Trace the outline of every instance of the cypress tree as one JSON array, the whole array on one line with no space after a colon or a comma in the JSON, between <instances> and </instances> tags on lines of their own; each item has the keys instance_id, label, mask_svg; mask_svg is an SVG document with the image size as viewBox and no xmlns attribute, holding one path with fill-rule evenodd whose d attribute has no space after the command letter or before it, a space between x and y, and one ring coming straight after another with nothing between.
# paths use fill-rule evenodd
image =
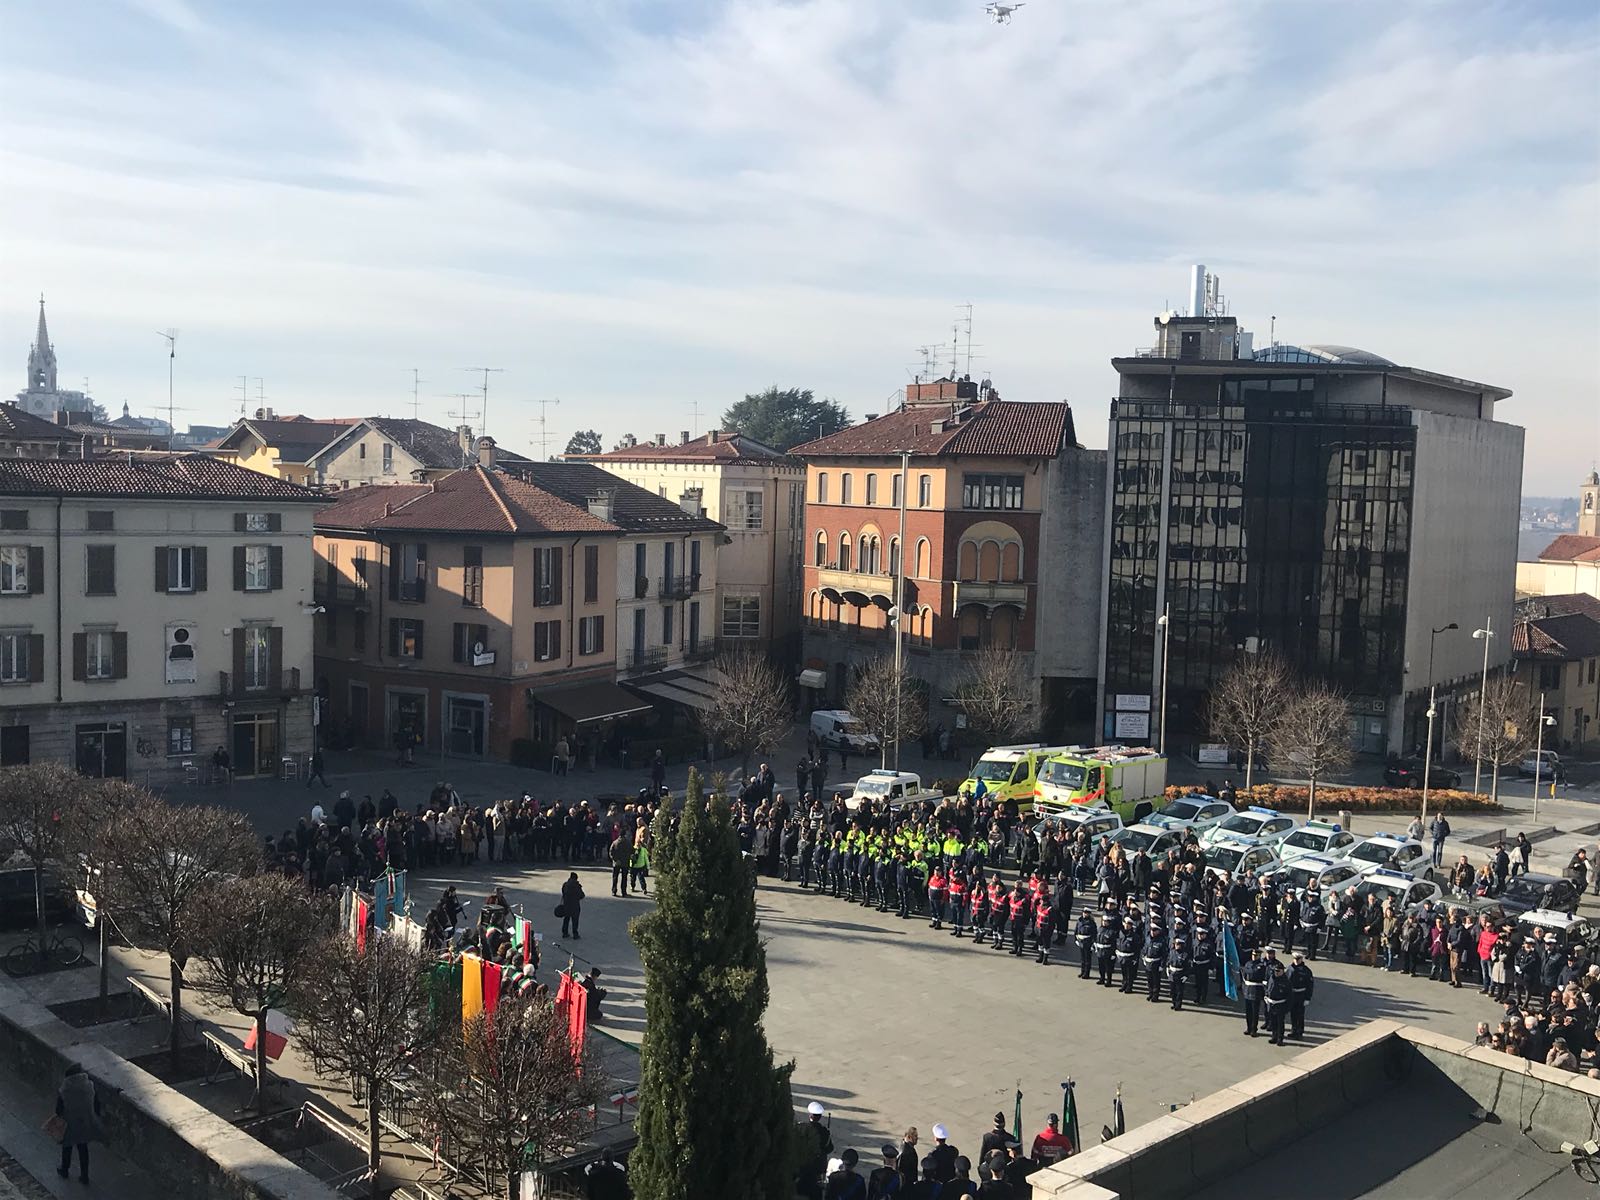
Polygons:
<instances>
[{"instance_id":1,"label":"cypress tree","mask_svg":"<svg viewBox=\"0 0 1600 1200\"><path fill-rule=\"evenodd\" d=\"M675 827L665 809L654 823L655 910L632 921L631 933L643 960L646 994L646 1027L642 1046L637 1148L629 1154L629 1180L639 1200L702 1200L706 1197L738 1197L742 1200L793 1200L793 1116L789 1082L794 1063L776 1064L761 1021L769 999L764 946L759 935L750 871L742 857L727 802L720 797L703 800L698 773L691 769L682 812Z\"/></svg>"}]
</instances>

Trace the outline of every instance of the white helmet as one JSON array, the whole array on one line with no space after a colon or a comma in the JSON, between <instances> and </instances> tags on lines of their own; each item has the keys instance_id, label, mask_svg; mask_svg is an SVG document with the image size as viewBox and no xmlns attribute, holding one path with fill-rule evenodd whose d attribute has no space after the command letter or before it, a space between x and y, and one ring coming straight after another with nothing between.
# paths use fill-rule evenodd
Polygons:
<instances>
[{"instance_id":1,"label":"white helmet","mask_svg":"<svg viewBox=\"0 0 1600 1200\"><path fill-rule=\"evenodd\" d=\"M947 1140L948 1134L946 1127L941 1124L934 1124L932 1131L932 1135L934 1139L940 1141Z\"/></svg>"},{"instance_id":2,"label":"white helmet","mask_svg":"<svg viewBox=\"0 0 1600 1200\"><path fill-rule=\"evenodd\" d=\"M816 1101L811 1101L807 1108L808 1113L813 1116L819 1116L824 1115L826 1110L820 1102Z\"/></svg>"}]
</instances>

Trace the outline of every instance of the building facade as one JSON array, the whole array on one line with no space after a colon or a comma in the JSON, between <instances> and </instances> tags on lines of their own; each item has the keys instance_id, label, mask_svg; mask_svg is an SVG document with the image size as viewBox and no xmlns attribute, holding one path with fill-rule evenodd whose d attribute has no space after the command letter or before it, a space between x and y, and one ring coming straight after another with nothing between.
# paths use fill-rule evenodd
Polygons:
<instances>
[{"instance_id":1,"label":"building facade","mask_svg":"<svg viewBox=\"0 0 1600 1200\"><path fill-rule=\"evenodd\" d=\"M346 424L335 438L304 460L304 467L315 485L340 489L367 485L432 481L477 463L491 469L528 463L523 455L499 449L492 437L476 437L468 424L451 430L412 418L367 417Z\"/></svg>"},{"instance_id":2,"label":"building facade","mask_svg":"<svg viewBox=\"0 0 1600 1200\"><path fill-rule=\"evenodd\" d=\"M708 600L709 634L727 649L756 646L787 666L797 662L800 649L801 544L805 527L804 463L740 434L714 431L669 446L663 434L654 442L600 454L576 457L723 525L722 544L716 552L716 585ZM627 581L623 581L619 595L627 595Z\"/></svg>"},{"instance_id":3,"label":"building facade","mask_svg":"<svg viewBox=\"0 0 1600 1200\"><path fill-rule=\"evenodd\" d=\"M1275 347L1255 353L1231 316L1159 317L1154 349L1112 361L1121 381L1110 422L1100 731L1104 737L1143 741L1160 733L1164 657L1168 731L1176 740L1205 741L1208 690L1245 654L1276 652L1302 674L1335 684L1350 697L1352 742L1362 752L1406 751L1422 740L1430 684L1448 698L1480 674L1482 644L1469 631L1491 627L1490 667L1509 659L1523 430L1495 419L1495 405L1511 394L1504 389L1409 368L1346 346ZM1157 633L1162 613L1169 613L1168 646Z\"/></svg>"},{"instance_id":4,"label":"building facade","mask_svg":"<svg viewBox=\"0 0 1600 1200\"><path fill-rule=\"evenodd\" d=\"M1600 630L1600 599L1582 593L1540 597L1520 602L1512 640L1518 678L1536 704L1542 696L1545 714L1555 719L1546 731L1547 748L1586 755L1600 745Z\"/></svg>"},{"instance_id":5,"label":"building facade","mask_svg":"<svg viewBox=\"0 0 1600 1200\"><path fill-rule=\"evenodd\" d=\"M1600 474L1592 470L1580 486L1577 532L1557 535L1539 554L1537 562L1518 562L1516 586L1519 594L1533 596L1556 596L1571 593L1580 593L1600 599Z\"/></svg>"},{"instance_id":6,"label":"building facade","mask_svg":"<svg viewBox=\"0 0 1600 1200\"><path fill-rule=\"evenodd\" d=\"M311 747L311 527L318 496L303 489L199 455L138 458L120 455L109 459L0 461L0 763L64 760L88 776L128 778L157 785L184 780L188 763L205 772L217 747L225 747L239 776L272 776Z\"/></svg>"},{"instance_id":7,"label":"building facade","mask_svg":"<svg viewBox=\"0 0 1600 1200\"><path fill-rule=\"evenodd\" d=\"M220 438L210 452L240 466L298 484L311 486L319 483L317 472L308 461L347 430L353 421L315 421L302 416L277 417L271 409L258 409L251 418L242 418Z\"/></svg>"}]
</instances>

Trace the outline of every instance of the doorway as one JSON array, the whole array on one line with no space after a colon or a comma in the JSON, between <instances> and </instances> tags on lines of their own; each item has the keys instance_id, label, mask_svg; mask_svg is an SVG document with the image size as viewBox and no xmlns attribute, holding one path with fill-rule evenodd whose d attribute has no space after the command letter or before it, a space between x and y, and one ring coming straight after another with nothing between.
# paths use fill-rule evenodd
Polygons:
<instances>
[{"instance_id":1,"label":"doorway","mask_svg":"<svg viewBox=\"0 0 1600 1200\"><path fill-rule=\"evenodd\" d=\"M30 727L26 725L13 725L0 728L0 766L15 766L28 764L30 760Z\"/></svg>"},{"instance_id":2,"label":"doorway","mask_svg":"<svg viewBox=\"0 0 1600 1200\"><path fill-rule=\"evenodd\" d=\"M427 718L427 694L423 692L401 691L391 689L388 693L388 732L391 743L397 746L420 747L426 745Z\"/></svg>"},{"instance_id":3,"label":"doorway","mask_svg":"<svg viewBox=\"0 0 1600 1200\"><path fill-rule=\"evenodd\" d=\"M271 777L276 775L279 761L278 718L275 713L235 715L233 722L232 762L236 777Z\"/></svg>"},{"instance_id":4,"label":"doorway","mask_svg":"<svg viewBox=\"0 0 1600 1200\"><path fill-rule=\"evenodd\" d=\"M79 774L93 778L126 778L126 723L116 722L77 725L75 732L76 763Z\"/></svg>"},{"instance_id":5,"label":"doorway","mask_svg":"<svg viewBox=\"0 0 1600 1200\"><path fill-rule=\"evenodd\" d=\"M453 756L464 757L483 757L484 745L486 725L486 703L483 699L448 696L446 700L448 715L448 753Z\"/></svg>"},{"instance_id":6,"label":"doorway","mask_svg":"<svg viewBox=\"0 0 1600 1200\"><path fill-rule=\"evenodd\" d=\"M347 712L348 736L351 745L366 745L370 706L369 686L365 683L351 682L348 686L348 708Z\"/></svg>"}]
</instances>

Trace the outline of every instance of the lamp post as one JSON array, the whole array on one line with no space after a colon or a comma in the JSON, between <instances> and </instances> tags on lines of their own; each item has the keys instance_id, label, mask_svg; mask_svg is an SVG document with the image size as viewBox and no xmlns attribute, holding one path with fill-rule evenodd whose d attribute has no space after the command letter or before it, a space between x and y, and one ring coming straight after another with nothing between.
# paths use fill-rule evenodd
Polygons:
<instances>
[{"instance_id":1,"label":"lamp post","mask_svg":"<svg viewBox=\"0 0 1600 1200\"><path fill-rule=\"evenodd\" d=\"M895 575L894 618L894 663L896 694L894 733L894 769L898 772L900 765L903 694L903 666L904 656L903 639L906 524L907 516L907 493L909 485L909 450L902 450L899 496L899 518L898 551L892 564Z\"/></svg>"},{"instance_id":2,"label":"lamp post","mask_svg":"<svg viewBox=\"0 0 1600 1200\"><path fill-rule=\"evenodd\" d=\"M1158 749L1160 754L1165 755L1166 739L1168 666L1170 639L1170 604L1164 605L1163 614L1157 618L1156 624L1161 631L1162 639L1161 679L1160 684L1160 729Z\"/></svg>"},{"instance_id":3,"label":"lamp post","mask_svg":"<svg viewBox=\"0 0 1600 1200\"><path fill-rule=\"evenodd\" d=\"M1421 819L1425 825L1428 804L1434 731L1434 723L1436 715L1436 690L1434 682L1434 647L1436 638L1441 632L1459 629L1458 623L1452 622L1431 631L1429 664L1428 669L1429 701L1426 713L1427 720L1422 797Z\"/></svg>"},{"instance_id":4,"label":"lamp post","mask_svg":"<svg viewBox=\"0 0 1600 1200\"><path fill-rule=\"evenodd\" d=\"M1533 818L1535 825L1537 825L1542 766L1542 745L1545 725L1555 725L1556 717L1545 712L1545 693L1541 692L1539 699L1537 738L1533 792Z\"/></svg>"},{"instance_id":5,"label":"lamp post","mask_svg":"<svg viewBox=\"0 0 1600 1200\"><path fill-rule=\"evenodd\" d=\"M1485 718L1487 677L1490 643L1494 635L1492 628L1492 617L1486 619L1484 627L1474 630L1471 637L1484 642L1483 664L1480 685L1480 699L1475 759L1474 794L1478 793L1481 780L1481 764Z\"/></svg>"}]
</instances>

